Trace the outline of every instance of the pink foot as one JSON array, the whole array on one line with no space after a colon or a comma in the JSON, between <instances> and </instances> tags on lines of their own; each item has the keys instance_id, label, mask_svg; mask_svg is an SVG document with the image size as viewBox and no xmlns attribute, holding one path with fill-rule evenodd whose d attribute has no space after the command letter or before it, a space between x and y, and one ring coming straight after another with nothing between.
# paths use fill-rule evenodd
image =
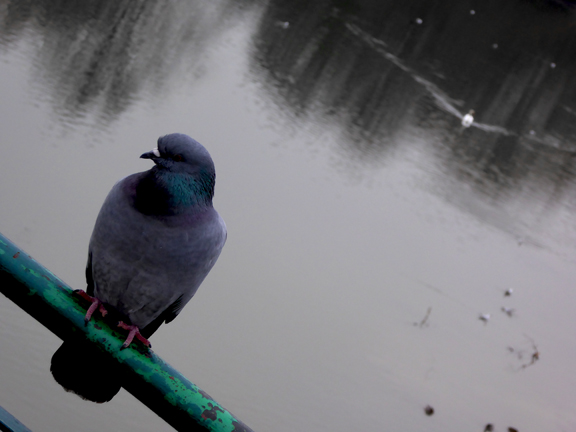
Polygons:
<instances>
[{"instance_id":1,"label":"pink foot","mask_svg":"<svg viewBox=\"0 0 576 432\"><path fill-rule=\"evenodd\" d=\"M127 348L131 343L135 337L148 347L152 347L149 341L141 335L138 326L133 325L129 325L121 321L118 324L119 327L129 331L128 336L123 344L121 349Z\"/></svg>"},{"instance_id":2,"label":"pink foot","mask_svg":"<svg viewBox=\"0 0 576 432\"><path fill-rule=\"evenodd\" d=\"M84 320L86 324L89 322L94 312L98 309L103 317L108 313L103 304L98 298L89 296L85 291L79 290L73 291L86 300L91 302L91 306L87 310Z\"/></svg>"}]
</instances>

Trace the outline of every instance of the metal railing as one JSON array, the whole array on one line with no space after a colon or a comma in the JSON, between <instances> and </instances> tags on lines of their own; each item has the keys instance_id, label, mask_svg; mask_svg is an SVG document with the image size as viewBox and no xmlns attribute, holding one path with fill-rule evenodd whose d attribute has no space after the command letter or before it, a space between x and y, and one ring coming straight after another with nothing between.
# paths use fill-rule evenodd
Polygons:
<instances>
[{"instance_id":1,"label":"metal railing","mask_svg":"<svg viewBox=\"0 0 576 432\"><path fill-rule=\"evenodd\" d=\"M79 296L74 294L71 288L1 234L0 235L0 291L6 296L59 337L64 340L81 332L96 347L117 360L125 371L126 378L121 382L124 388L177 430L181 431L248 432L252 430L241 422L203 391L164 361L156 354L139 343L133 343L129 349L119 350L126 336L118 332L116 326L107 322L99 316L94 316L87 326L84 322L85 309Z\"/></svg>"}]
</instances>

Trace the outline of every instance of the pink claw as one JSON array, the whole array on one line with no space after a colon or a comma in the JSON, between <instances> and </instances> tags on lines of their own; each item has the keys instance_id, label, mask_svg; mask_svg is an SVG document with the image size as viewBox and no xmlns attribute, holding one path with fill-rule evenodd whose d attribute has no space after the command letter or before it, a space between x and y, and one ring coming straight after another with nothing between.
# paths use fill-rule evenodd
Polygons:
<instances>
[{"instance_id":1,"label":"pink claw","mask_svg":"<svg viewBox=\"0 0 576 432\"><path fill-rule=\"evenodd\" d=\"M91 303L91 304L87 311L84 319L85 323L88 323L96 309L98 309L103 317L108 313L103 304L98 298L90 296L85 292L81 290L78 290L74 292Z\"/></svg>"},{"instance_id":2,"label":"pink claw","mask_svg":"<svg viewBox=\"0 0 576 432\"><path fill-rule=\"evenodd\" d=\"M148 347L152 347L149 341L141 335L138 326L133 325L129 325L121 321L118 324L119 327L129 331L128 336L122 346L122 349L127 348L132 342L135 337Z\"/></svg>"},{"instance_id":3,"label":"pink claw","mask_svg":"<svg viewBox=\"0 0 576 432\"><path fill-rule=\"evenodd\" d=\"M91 318L95 310L98 309L103 317L107 315L107 311L104 306L102 302L96 298L93 298L92 303L88 310L87 311L85 318L85 322L88 322Z\"/></svg>"}]
</instances>

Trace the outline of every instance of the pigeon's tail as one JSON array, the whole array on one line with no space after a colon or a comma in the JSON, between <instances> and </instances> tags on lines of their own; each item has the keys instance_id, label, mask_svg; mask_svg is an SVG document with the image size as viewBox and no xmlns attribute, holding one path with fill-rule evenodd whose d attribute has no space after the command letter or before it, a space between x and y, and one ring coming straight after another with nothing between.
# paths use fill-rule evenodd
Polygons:
<instances>
[{"instance_id":1,"label":"pigeon's tail","mask_svg":"<svg viewBox=\"0 0 576 432\"><path fill-rule=\"evenodd\" d=\"M51 371L56 381L67 391L75 393L84 399L99 403L108 402L117 394L121 387L122 375L119 365L110 357L99 351L88 342L76 338L64 342L54 354L51 361Z\"/></svg>"}]
</instances>

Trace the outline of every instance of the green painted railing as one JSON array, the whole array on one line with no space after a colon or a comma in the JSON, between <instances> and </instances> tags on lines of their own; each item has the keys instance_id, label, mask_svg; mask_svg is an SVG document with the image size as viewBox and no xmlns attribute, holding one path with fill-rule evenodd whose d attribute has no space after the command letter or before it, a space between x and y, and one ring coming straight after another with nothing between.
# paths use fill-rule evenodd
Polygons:
<instances>
[{"instance_id":1,"label":"green painted railing","mask_svg":"<svg viewBox=\"0 0 576 432\"><path fill-rule=\"evenodd\" d=\"M31 432L31 431L2 407L0 405L0 431L5 432Z\"/></svg>"},{"instance_id":2,"label":"green painted railing","mask_svg":"<svg viewBox=\"0 0 576 432\"><path fill-rule=\"evenodd\" d=\"M63 340L81 331L98 348L116 359L126 371L126 378L122 383L125 389L133 395L177 430L184 431L239 432L251 430L185 377L165 362L156 354L139 343L134 343L127 349L119 350L126 336L117 331L115 325L110 325L96 313L86 327L83 319L86 312L83 299L73 293L71 288L24 252L0 233L0 291Z\"/></svg>"}]
</instances>

